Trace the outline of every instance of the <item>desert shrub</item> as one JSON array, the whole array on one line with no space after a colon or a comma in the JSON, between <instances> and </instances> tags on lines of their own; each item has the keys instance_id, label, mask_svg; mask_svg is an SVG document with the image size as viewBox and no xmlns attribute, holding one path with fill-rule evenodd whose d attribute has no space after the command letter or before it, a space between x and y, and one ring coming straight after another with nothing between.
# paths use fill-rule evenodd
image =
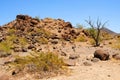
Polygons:
<instances>
[{"instance_id":1,"label":"desert shrub","mask_svg":"<svg viewBox=\"0 0 120 80\"><path fill-rule=\"evenodd\" d=\"M93 39L89 39L89 41L91 45L95 45L95 41Z\"/></svg>"},{"instance_id":2,"label":"desert shrub","mask_svg":"<svg viewBox=\"0 0 120 80\"><path fill-rule=\"evenodd\" d=\"M8 36L5 38L7 39L1 42L0 43L0 50L8 53L11 51L12 44L13 46L12 39L13 41L16 37L12 35L13 36Z\"/></svg>"},{"instance_id":3,"label":"desert shrub","mask_svg":"<svg viewBox=\"0 0 120 80\"><path fill-rule=\"evenodd\" d=\"M78 37L73 41L78 42L86 42L87 41L85 37L86 36L80 36Z\"/></svg>"},{"instance_id":4,"label":"desert shrub","mask_svg":"<svg viewBox=\"0 0 120 80\"><path fill-rule=\"evenodd\" d=\"M3 41L1 42L0 43L0 50L8 53L11 52L11 48L14 44L13 43L13 39L14 41L17 37L13 34L10 35L5 37L7 38Z\"/></svg>"},{"instance_id":5,"label":"desert shrub","mask_svg":"<svg viewBox=\"0 0 120 80\"><path fill-rule=\"evenodd\" d=\"M85 28L84 27L84 26L80 24L76 24L76 28L81 29Z\"/></svg>"},{"instance_id":6,"label":"desert shrub","mask_svg":"<svg viewBox=\"0 0 120 80\"><path fill-rule=\"evenodd\" d=\"M8 41L12 41L18 38L17 37L15 34L13 34L11 35L6 37L7 42Z\"/></svg>"},{"instance_id":7,"label":"desert shrub","mask_svg":"<svg viewBox=\"0 0 120 80\"><path fill-rule=\"evenodd\" d=\"M50 37L51 36L51 32L48 31L42 28L37 28L35 29L36 31L37 32L45 37Z\"/></svg>"},{"instance_id":8,"label":"desert shrub","mask_svg":"<svg viewBox=\"0 0 120 80\"><path fill-rule=\"evenodd\" d=\"M114 43L113 48L117 49L120 49L120 43L116 44L115 45Z\"/></svg>"},{"instance_id":9,"label":"desert shrub","mask_svg":"<svg viewBox=\"0 0 120 80\"><path fill-rule=\"evenodd\" d=\"M12 54L7 52L1 51L0 52L0 58L5 57L7 57Z\"/></svg>"},{"instance_id":10,"label":"desert shrub","mask_svg":"<svg viewBox=\"0 0 120 80\"><path fill-rule=\"evenodd\" d=\"M22 38L19 38L20 45L23 46L27 45L28 43L26 38L20 37Z\"/></svg>"},{"instance_id":11,"label":"desert shrub","mask_svg":"<svg viewBox=\"0 0 120 80\"><path fill-rule=\"evenodd\" d=\"M41 38L39 38L39 43L44 44L48 44L48 39L43 37Z\"/></svg>"},{"instance_id":12,"label":"desert shrub","mask_svg":"<svg viewBox=\"0 0 120 80\"><path fill-rule=\"evenodd\" d=\"M110 40L113 36L108 33L105 32L101 32L101 36L102 40Z\"/></svg>"},{"instance_id":13,"label":"desert shrub","mask_svg":"<svg viewBox=\"0 0 120 80\"><path fill-rule=\"evenodd\" d=\"M4 51L5 52L10 52L11 48L10 50L11 46L9 42L4 42L6 41L0 43L0 50Z\"/></svg>"},{"instance_id":14,"label":"desert shrub","mask_svg":"<svg viewBox=\"0 0 120 80\"><path fill-rule=\"evenodd\" d=\"M27 72L32 73L30 72L35 73L33 72L37 73L35 72L40 73L49 72L47 73L51 72L55 73L57 70L58 74L60 70L63 70L64 63L62 59L58 57L59 56L50 52L45 53L41 52L42 53L31 53L31 55L23 57L17 56L15 61L10 64L13 65L17 70L18 68L24 71L25 69L26 71Z\"/></svg>"},{"instance_id":15,"label":"desert shrub","mask_svg":"<svg viewBox=\"0 0 120 80\"><path fill-rule=\"evenodd\" d=\"M112 44L110 44L111 47L115 49L120 49L120 38L116 39L115 38L113 42L112 40Z\"/></svg>"},{"instance_id":16,"label":"desert shrub","mask_svg":"<svg viewBox=\"0 0 120 80\"><path fill-rule=\"evenodd\" d=\"M35 20L36 19L40 21L41 20L39 16L35 16Z\"/></svg>"},{"instance_id":17,"label":"desert shrub","mask_svg":"<svg viewBox=\"0 0 120 80\"><path fill-rule=\"evenodd\" d=\"M16 34L14 33L16 32L15 29L8 29L8 31L7 31L9 34L10 35Z\"/></svg>"}]
</instances>

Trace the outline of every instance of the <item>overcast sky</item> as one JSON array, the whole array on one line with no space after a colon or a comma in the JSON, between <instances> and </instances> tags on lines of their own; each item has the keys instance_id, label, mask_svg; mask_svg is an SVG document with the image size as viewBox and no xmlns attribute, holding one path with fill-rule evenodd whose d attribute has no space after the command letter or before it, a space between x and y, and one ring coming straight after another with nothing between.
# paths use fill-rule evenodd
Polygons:
<instances>
[{"instance_id":1,"label":"overcast sky","mask_svg":"<svg viewBox=\"0 0 120 80\"><path fill-rule=\"evenodd\" d=\"M19 14L25 14L29 15L33 17L38 16L41 18L49 17L54 18L60 18L65 20L66 21L70 21L74 26L79 23L80 24L87 26L85 20L89 18L89 15L93 21L97 21L96 20L98 17L103 23L107 21L109 22L106 25L106 27L116 32L119 32L120 34L120 0L0 0L0 25L2 25L7 23L15 19L16 15Z\"/></svg>"}]
</instances>

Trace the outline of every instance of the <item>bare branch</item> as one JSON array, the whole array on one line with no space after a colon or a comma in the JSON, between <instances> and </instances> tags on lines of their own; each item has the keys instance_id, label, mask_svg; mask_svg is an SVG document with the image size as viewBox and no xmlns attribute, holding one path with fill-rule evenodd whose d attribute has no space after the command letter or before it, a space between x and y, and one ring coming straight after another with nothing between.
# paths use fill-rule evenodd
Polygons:
<instances>
[{"instance_id":1,"label":"bare branch","mask_svg":"<svg viewBox=\"0 0 120 80\"><path fill-rule=\"evenodd\" d=\"M91 19L90 18L89 16L89 20L85 20L90 26L90 27L95 31L90 33L95 42L96 42L96 46L99 46L100 45L99 41L100 37L101 28L104 27L107 22L106 21L103 25L101 22L99 19L99 17L96 22L96 26L93 24ZM94 34L94 32L95 32L95 33Z\"/></svg>"}]
</instances>

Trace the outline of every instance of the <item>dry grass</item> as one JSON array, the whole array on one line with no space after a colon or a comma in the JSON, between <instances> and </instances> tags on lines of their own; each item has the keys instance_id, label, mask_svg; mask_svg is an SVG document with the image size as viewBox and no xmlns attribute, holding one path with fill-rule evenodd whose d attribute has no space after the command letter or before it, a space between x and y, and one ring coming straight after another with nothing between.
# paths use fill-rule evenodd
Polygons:
<instances>
[{"instance_id":1,"label":"dry grass","mask_svg":"<svg viewBox=\"0 0 120 80\"><path fill-rule=\"evenodd\" d=\"M63 68L65 65L62 59L58 57L59 56L50 52L46 53L41 52L43 53L32 53L30 54L32 55L23 57L17 56L15 61L9 64L11 65L15 68L20 70L23 71L30 73L34 73L32 74L37 73L41 75L39 76L43 76L43 74L45 78L45 76L50 76L51 74L52 73L57 74L65 70L65 68ZM45 73L46 73L48 74L45 75Z\"/></svg>"},{"instance_id":2,"label":"dry grass","mask_svg":"<svg viewBox=\"0 0 120 80\"><path fill-rule=\"evenodd\" d=\"M81 35L82 36L80 36L73 40L76 42L86 42L87 41L86 37Z\"/></svg>"}]
</instances>

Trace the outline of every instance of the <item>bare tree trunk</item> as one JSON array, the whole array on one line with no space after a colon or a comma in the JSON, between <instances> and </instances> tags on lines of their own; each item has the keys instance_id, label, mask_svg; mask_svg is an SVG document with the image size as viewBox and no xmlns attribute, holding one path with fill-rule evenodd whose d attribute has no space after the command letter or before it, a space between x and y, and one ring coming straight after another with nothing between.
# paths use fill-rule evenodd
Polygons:
<instances>
[{"instance_id":1,"label":"bare tree trunk","mask_svg":"<svg viewBox=\"0 0 120 80\"><path fill-rule=\"evenodd\" d=\"M98 20L100 19L97 19L96 26L95 26L93 22L92 24L92 21L90 19L85 21L90 25L91 29L94 29L92 30L96 32L94 33L90 32L92 33L90 33L95 42L95 46L98 47L96 46L100 46L100 36L101 28L104 27L104 26L106 22L103 24Z\"/></svg>"}]
</instances>

